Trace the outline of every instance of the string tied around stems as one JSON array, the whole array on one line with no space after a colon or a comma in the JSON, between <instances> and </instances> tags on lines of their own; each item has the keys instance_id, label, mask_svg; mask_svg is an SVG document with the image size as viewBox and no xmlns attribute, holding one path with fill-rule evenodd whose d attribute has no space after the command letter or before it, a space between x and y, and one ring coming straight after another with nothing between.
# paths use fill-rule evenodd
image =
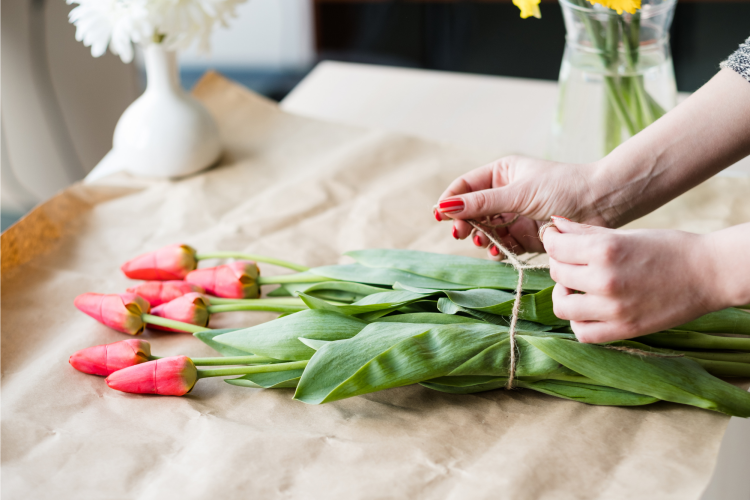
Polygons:
<instances>
[{"instance_id":1,"label":"string tied around stems","mask_svg":"<svg viewBox=\"0 0 750 500\"><path fill-rule=\"evenodd\" d=\"M518 272L518 276L509 329L510 353L510 361L508 381L505 389L513 389L518 358L517 351L516 332L517 324L521 310L521 302L523 287L524 271L535 269L548 269L549 265L534 265L522 260L513 252L500 242L496 230L503 227L508 227L517 221L520 215L516 214L511 221L499 224L494 224L490 222L499 216L486 217L482 223L472 219L465 219L474 229L483 233L505 256L510 265ZM670 358L684 356L681 354L668 354L652 352L627 347L603 345L603 347L624 352L633 355ZM556 227L552 220L539 227L538 236L543 243L544 232L551 227Z\"/></svg>"},{"instance_id":2,"label":"string tied around stems","mask_svg":"<svg viewBox=\"0 0 750 500\"><path fill-rule=\"evenodd\" d=\"M497 229L510 226L518 220L521 215L517 214L511 221L498 224L491 224L498 215L487 217L481 222L473 219L465 219L476 231L482 232L505 257L508 262L518 274L518 279L516 287L509 328L510 358L509 374L506 389L513 389L518 358L517 354L516 331L521 308L521 301L523 288L524 272L526 270L550 268L546 265L530 264L526 261L522 261L516 254L500 242L500 238L497 233ZM539 233L540 240L543 239L543 234L546 229L555 225L552 221L540 226Z\"/></svg>"}]
</instances>

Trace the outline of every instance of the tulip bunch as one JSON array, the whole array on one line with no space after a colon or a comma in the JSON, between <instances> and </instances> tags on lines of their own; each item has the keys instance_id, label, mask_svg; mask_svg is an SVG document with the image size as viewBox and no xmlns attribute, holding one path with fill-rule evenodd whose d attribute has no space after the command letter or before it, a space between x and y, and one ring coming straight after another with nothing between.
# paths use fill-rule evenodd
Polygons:
<instances>
[{"instance_id":1,"label":"tulip bunch","mask_svg":"<svg viewBox=\"0 0 750 500\"><path fill-rule=\"evenodd\" d=\"M349 253L355 264L317 267L272 279L280 286L266 299L233 299L202 295L186 285L203 286L195 282L167 285L142 284L146 296L163 298L184 292L180 297L153 307L152 314L182 299L198 308L201 299L207 313L246 307L257 309L261 305L285 313L282 317L251 328L212 331L204 326L176 324L175 320L147 313L151 304L138 294L105 296L88 313L116 308L118 313L97 317L106 324L138 331L146 323L190 332L224 356L219 358L154 357L140 343L124 347L98 346L74 355L70 362L83 371L107 376L108 386L127 392L172 395L186 395L201 378L240 376L225 380L233 386L260 388L294 388L296 399L314 405L389 388L418 383L431 389L460 395L501 388L512 378L515 386L590 404L631 406L670 401L746 417L750 416L750 394L717 377L750 377L750 311L731 308L708 315L674 329L629 340L598 344L578 344L568 322L554 316L551 294L554 283L545 269L525 273L516 340L518 363L511 374L508 324L515 299L517 272L509 265L464 257L395 250L368 250Z\"/></svg>"},{"instance_id":2,"label":"tulip bunch","mask_svg":"<svg viewBox=\"0 0 750 500\"><path fill-rule=\"evenodd\" d=\"M128 278L147 280L142 284L128 288L125 294L108 294L86 293L76 297L75 304L78 309L115 330L132 335L142 334L147 324L154 329L171 332L195 332L205 330L213 313L247 310L268 311L286 313L294 312L307 308L302 301L295 299L258 300L261 284L276 284L278 279L262 279L256 262L264 262L299 271L307 271L306 267L277 259L256 255L228 252L198 254L193 248L183 244L175 244L139 256L122 265L121 269ZM219 258L238 258L232 263L206 268L197 269L198 261Z\"/></svg>"}]
</instances>

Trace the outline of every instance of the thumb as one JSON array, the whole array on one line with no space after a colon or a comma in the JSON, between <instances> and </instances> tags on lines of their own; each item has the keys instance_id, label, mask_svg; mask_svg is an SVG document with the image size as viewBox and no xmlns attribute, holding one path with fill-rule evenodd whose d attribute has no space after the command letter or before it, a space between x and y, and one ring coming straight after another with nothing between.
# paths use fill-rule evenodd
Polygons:
<instances>
[{"instance_id":1,"label":"thumb","mask_svg":"<svg viewBox=\"0 0 750 500\"><path fill-rule=\"evenodd\" d=\"M565 234L578 234L582 235L593 234L602 234L611 231L611 229L574 222L564 217L553 215L551 217L552 221L559 232Z\"/></svg>"},{"instance_id":2,"label":"thumb","mask_svg":"<svg viewBox=\"0 0 750 500\"><path fill-rule=\"evenodd\" d=\"M482 190L451 197L440 201L438 205L438 211L445 216L455 219L472 219L504 213L521 213L517 196L513 196L509 188L505 187Z\"/></svg>"}]
</instances>

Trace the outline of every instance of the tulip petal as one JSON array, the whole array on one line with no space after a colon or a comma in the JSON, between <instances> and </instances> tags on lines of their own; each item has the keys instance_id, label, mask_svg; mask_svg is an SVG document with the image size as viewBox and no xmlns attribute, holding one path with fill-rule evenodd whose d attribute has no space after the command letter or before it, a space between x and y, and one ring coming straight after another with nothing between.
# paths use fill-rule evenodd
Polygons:
<instances>
[{"instance_id":1,"label":"tulip petal","mask_svg":"<svg viewBox=\"0 0 750 500\"><path fill-rule=\"evenodd\" d=\"M113 373L107 377L106 381L109 387L124 392L142 394L152 394L181 396L189 392L197 382L197 370L191 359L183 355L174 357L164 358L128 367Z\"/></svg>"},{"instance_id":2,"label":"tulip petal","mask_svg":"<svg viewBox=\"0 0 750 500\"><path fill-rule=\"evenodd\" d=\"M162 248L155 251L140 255L122 265L121 269L125 275L132 279L153 280L181 280L191 271L197 267L196 252L192 247L182 244L174 244Z\"/></svg>"}]
</instances>

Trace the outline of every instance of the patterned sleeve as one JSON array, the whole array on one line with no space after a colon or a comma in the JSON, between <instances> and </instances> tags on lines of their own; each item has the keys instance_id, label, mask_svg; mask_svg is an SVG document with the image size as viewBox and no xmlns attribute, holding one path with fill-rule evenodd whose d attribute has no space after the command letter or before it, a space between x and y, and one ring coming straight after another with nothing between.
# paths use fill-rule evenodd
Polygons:
<instances>
[{"instance_id":1,"label":"patterned sleeve","mask_svg":"<svg viewBox=\"0 0 750 500\"><path fill-rule=\"evenodd\" d=\"M728 68L733 70L750 82L750 37L744 43L740 45L739 49L729 56L727 60L721 63L721 68Z\"/></svg>"}]
</instances>

